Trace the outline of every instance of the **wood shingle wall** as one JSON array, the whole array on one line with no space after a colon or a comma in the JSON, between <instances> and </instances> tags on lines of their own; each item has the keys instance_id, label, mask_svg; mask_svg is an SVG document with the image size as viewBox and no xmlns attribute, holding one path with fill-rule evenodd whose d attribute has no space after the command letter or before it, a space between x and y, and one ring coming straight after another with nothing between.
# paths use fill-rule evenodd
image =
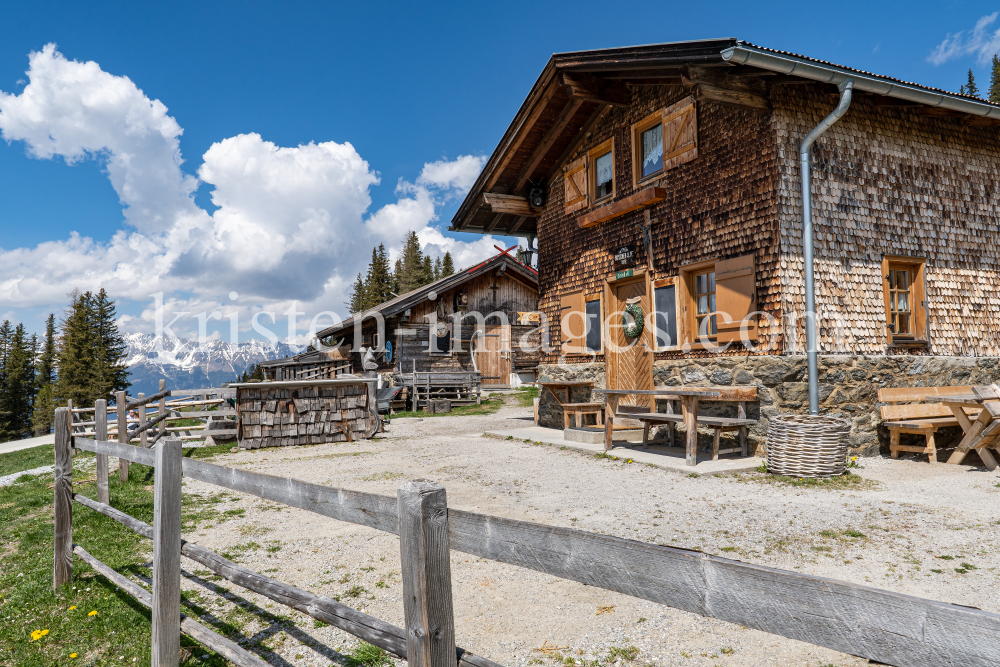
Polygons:
<instances>
[{"instance_id":1,"label":"wood shingle wall","mask_svg":"<svg viewBox=\"0 0 1000 667\"><path fill-rule=\"evenodd\" d=\"M817 309L842 319L839 333L830 317L820 322L821 352L888 353L880 261L884 255L925 257L930 348L908 352L938 355L999 355L1000 347L1000 128L963 126L960 119L924 116L917 108L875 106L870 96L857 94L847 114L813 148L813 194L816 266ZM804 312L802 265L799 147L803 136L834 108L834 98L820 85L774 86L772 93L779 174L780 270L785 310ZM804 348L804 322L794 329L786 323L789 340L800 350Z\"/></svg>"},{"instance_id":2,"label":"wood shingle wall","mask_svg":"<svg viewBox=\"0 0 1000 667\"><path fill-rule=\"evenodd\" d=\"M669 171L656 183L642 183L643 188L653 185L667 189L667 199L649 209L656 222L652 227L654 279L677 276L679 267L704 260L754 254L757 266L758 308L781 320L781 305L777 245L778 175L773 126L769 114L700 101L697 110L699 158ZM563 177L557 176L549 187L546 207L539 223L540 308L551 321L551 342L556 351L542 356L542 363L555 363L559 357L559 309L561 296L581 289L588 295L602 292L605 277L614 272L612 253L620 245L635 242L639 251L637 266L646 266L646 255L638 225L645 215L639 210L588 229L580 229L574 220L581 212L568 216L564 212ZM658 109L669 106L691 93L681 86L646 86L634 89L632 106L612 108L580 147L581 153L614 137L617 200L633 194L630 126ZM681 352L658 352L657 360L683 356ZM762 320L761 337L776 333Z\"/></svg>"},{"instance_id":3,"label":"wood shingle wall","mask_svg":"<svg viewBox=\"0 0 1000 667\"><path fill-rule=\"evenodd\" d=\"M368 402L368 392L366 383L340 386L284 388L280 387L240 387L237 396L240 447L248 449L266 447L314 444L363 439L372 428Z\"/></svg>"}]
</instances>

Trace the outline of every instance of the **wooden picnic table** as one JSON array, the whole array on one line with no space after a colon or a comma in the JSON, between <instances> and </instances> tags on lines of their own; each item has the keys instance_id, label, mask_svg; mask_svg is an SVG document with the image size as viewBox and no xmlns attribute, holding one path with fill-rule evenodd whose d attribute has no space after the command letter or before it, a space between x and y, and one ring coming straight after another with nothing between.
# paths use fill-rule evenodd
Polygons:
<instances>
[{"instance_id":1,"label":"wooden picnic table","mask_svg":"<svg viewBox=\"0 0 1000 667\"><path fill-rule=\"evenodd\" d=\"M607 395L608 407L605 414L605 443L606 451L611 450L613 446L612 441L613 421L618 408L619 399L623 396L666 396L675 397L681 401L683 422L686 429L686 464L692 466L697 465L697 425L698 403L700 397L718 397L722 394L718 390L708 389L679 389L664 387L651 390L632 390L594 389L594 393L602 393Z\"/></svg>"},{"instance_id":2,"label":"wooden picnic table","mask_svg":"<svg viewBox=\"0 0 1000 667\"><path fill-rule=\"evenodd\" d=\"M575 415L577 427L583 427L584 415L589 414L594 414L597 427L603 425L602 416L603 404L594 402L572 403L570 399L571 389L575 387L592 387L595 383L591 380L570 380L566 381L541 381L536 383L550 392L559 404L563 412L563 422L564 428L569 428L569 415ZM564 393L562 398L560 392Z\"/></svg>"},{"instance_id":3,"label":"wooden picnic table","mask_svg":"<svg viewBox=\"0 0 1000 667\"><path fill-rule=\"evenodd\" d=\"M989 470L995 470L998 466L997 459L988 451L992 448L1000 455L1000 388L997 384L973 387L971 394L935 397L928 397L927 402L939 402L950 408L965 434L954 453L948 459L948 464L960 464L971 450L975 449ZM981 410L978 417L973 422L965 411L967 407L977 408Z\"/></svg>"}]
</instances>

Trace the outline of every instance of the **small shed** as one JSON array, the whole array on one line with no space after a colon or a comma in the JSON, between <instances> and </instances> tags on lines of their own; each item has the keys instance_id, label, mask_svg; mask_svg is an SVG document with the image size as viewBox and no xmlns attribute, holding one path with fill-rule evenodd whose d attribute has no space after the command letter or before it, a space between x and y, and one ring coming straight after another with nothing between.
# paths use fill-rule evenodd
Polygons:
<instances>
[{"instance_id":1,"label":"small shed","mask_svg":"<svg viewBox=\"0 0 1000 667\"><path fill-rule=\"evenodd\" d=\"M378 427L375 398L376 379L354 377L324 380L241 383L228 385L236 390L237 434L240 448L247 449L352 441L371 437Z\"/></svg>"}]
</instances>

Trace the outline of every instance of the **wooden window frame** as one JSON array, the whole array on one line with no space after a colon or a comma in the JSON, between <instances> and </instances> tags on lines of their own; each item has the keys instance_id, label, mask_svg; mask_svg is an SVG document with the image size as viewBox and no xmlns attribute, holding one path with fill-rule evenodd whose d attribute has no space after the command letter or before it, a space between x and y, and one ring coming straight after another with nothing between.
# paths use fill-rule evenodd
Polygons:
<instances>
[{"instance_id":1,"label":"wooden window frame","mask_svg":"<svg viewBox=\"0 0 1000 667\"><path fill-rule=\"evenodd\" d=\"M697 309L693 295L693 282L694 276L711 269L713 271L718 259L714 258L680 267L676 283L679 289L676 295L680 317L678 317L678 337L681 347L685 346L689 349L704 349L704 345L699 339L696 324L696 313ZM714 340L714 336L708 339Z\"/></svg>"},{"instance_id":2,"label":"wooden window frame","mask_svg":"<svg viewBox=\"0 0 1000 667\"><path fill-rule=\"evenodd\" d=\"M584 294L584 313L586 313L586 304L596 301L600 302L599 311L599 318L598 325L600 329L601 339L601 345L599 350L594 350L588 347L587 349L596 354L600 355L604 354L605 335L604 326L604 299L602 291L596 293ZM586 336L584 336L584 341L586 346Z\"/></svg>"},{"instance_id":3,"label":"wooden window frame","mask_svg":"<svg viewBox=\"0 0 1000 667\"><path fill-rule=\"evenodd\" d=\"M678 277L675 276L651 281L651 300L655 324L656 311L655 290L659 288L670 286L675 286L674 299L675 303L674 314L675 327L677 331L677 340L674 345L660 347L657 343L657 339L654 331L653 342L655 352L677 351L681 349L681 340L683 336L682 332L683 328L681 318L681 306L680 291L678 285Z\"/></svg>"},{"instance_id":4,"label":"wooden window frame","mask_svg":"<svg viewBox=\"0 0 1000 667\"><path fill-rule=\"evenodd\" d=\"M887 345L916 346L929 346L929 322L926 304L926 258L887 255L883 256L881 268L882 272L883 293L886 339ZM891 320L890 295L888 278L890 269L912 270L913 276L910 285L911 316L914 330L912 335L894 335L888 326Z\"/></svg>"},{"instance_id":5,"label":"wooden window frame","mask_svg":"<svg viewBox=\"0 0 1000 667\"><path fill-rule=\"evenodd\" d=\"M659 171L644 177L640 177L642 165L642 149L641 136L643 132L658 124L663 126L663 110L659 109L631 126L633 186L637 189L642 185L663 177L665 170L665 156L666 148L663 144L664 157L663 165ZM661 145L665 142L661 133Z\"/></svg>"},{"instance_id":6,"label":"wooden window frame","mask_svg":"<svg viewBox=\"0 0 1000 667\"><path fill-rule=\"evenodd\" d=\"M607 203L613 201L617 194L616 153L613 137L587 151L588 172L587 176L588 190L588 205L592 206ZM596 196L596 180L597 176L596 159L609 152L611 153L612 171L612 186L610 194L598 200Z\"/></svg>"}]
</instances>

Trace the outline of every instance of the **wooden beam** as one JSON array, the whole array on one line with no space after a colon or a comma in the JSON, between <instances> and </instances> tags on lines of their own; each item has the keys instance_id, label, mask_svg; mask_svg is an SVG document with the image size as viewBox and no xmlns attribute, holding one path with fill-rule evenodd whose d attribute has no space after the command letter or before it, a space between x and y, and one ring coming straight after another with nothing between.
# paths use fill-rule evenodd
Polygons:
<instances>
[{"instance_id":1,"label":"wooden beam","mask_svg":"<svg viewBox=\"0 0 1000 667\"><path fill-rule=\"evenodd\" d=\"M110 503L109 486L109 460L107 454L96 454L96 471L97 495L99 502ZM107 399L97 399L95 403L95 439L103 441L108 441L107 406Z\"/></svg>"},{"instance_id":2,"label":"wooden beam","mask_svg":"<svg viewBox=\"0 0 1000 667\"><path fill-rule=\"evenodd\" d=\"M553 172L558 175L566 161L572 157L577 152L581 145L590 135L597 124L608 112L612 107L609 105L602 105L596 109L580 129L577 140L569 147L565 151L556 162L556 166Z\"/></svg>"},{"instance_id":3,"label":"wooden beam","mask_svg":"<svg viewBox=\"0 0 1000 667\"><path fill-rule=\"evenodd\" d=\"M529 216L521 216L516 219L513 225L508 228L505 233L507 235L512 235L517 232L524 222Z\"/></svg>"},{"instance_id":4,"label":"wooden beam","mask_svg":"<svg viewBox=\"0 0 1000 667\"><path fill-rule=\"evenodd\" d=\"M758 94L701 83L695 86L695 96L697 100L714 102L732 106L746 107L758 110L770 110L770 104L769 100Z\"/></svg>"},{"instance_id":5,"label":"wooden beam","mask_svg":"<svg viewBox=\"0 0 1000 667\"><path fill-rule=\"evenodd\" d=\"M528 116L515 131L508 143L502 150L503 157L490 175L483 189L487 191L491 190L504 171L523 141L527 134L547 107L548 103L559 90L556 80L552 81L540 98Z\"/></svg>"},{"instance_id":6,"label":"wooden beam","mask_svg":"<svg viewBox=\"0 0 1000 667\"><path fill-rule=\"evenodd\" d=\"M56 590L71 580L73 567L72 556L72 475L73 469L72 452L73 438L71 433L72 425L72 414L69 407L60 407L55 410L54 429L55 438L54 453L54 496L53 585Z\"/></svg>"},{"instance_id":7,"label":"wooden beam","mask_svg":"<svg viewBox=\"0 0 1000 667\"><path fill-rule=\"evenodd\" d=\"M618 106L627 106L631 104L632 95L627 86L619 81L611 79L602 79L588 74L563 72L561 76L562 84L568 88L571 96Z\"/></svg>"},{"instance_id":8,"label":"wooden beam","mask_svg":"<svg viewBox=\"0 0 1000 667\"><path fill-rule=\"evenodd\" d=\"M530 178L532 174L548 153L552 146L560 137L580 107L584 103L584 99L575 96L568 103L555 122L542 139L519 176L512 191L517 192L521 190Z\"/></svg>"},{"instance_id":9,"label":"wooden beam","mask_svg":"<svg viewBox=\"0 0 1000 667\"><path fill-rule=\"evenodd\" d=\"M153 585L151 615L152 619L152 640L151 667L177 667L179 663L180 603L182 468L182 454L181 441L175 438L165 440L155 451L153 557Z\"/></svg>"},{"instance_id":10,"label":"wooden beam","mask_svg":"<svg viewBox=\"0 0 1000 667\"><path fill-rule=\"evenodd\" d=\"M591 211L577 218L577 225L582 228L589 228L625 214L657 203L665 199L667 194L665 188L649 187L634 194Z\"/></svg>"},{"instance_id":11,"label":"wooden beam","mask_svg":"<svg viewBox=\"0 0 1000 667\"><path fill-rule=\"evenodd\" d=\"M501 212L496 214L493 218L491 222L484 228L483 233L488 234L492 232L492 231L503 217L506 214Z\"/></svg>"},{"instance_id":12,"label":"wooden beam","mask_svg":"<svg viewBox=\"0 0 1000 667\"><path fill-rule=\"evenodd\" d=\"M518 196L492 193L484 193L483 200L486 205L490 206L492 211L496 213L506 213L518 215L524 215L537 217L541 214L541 210L532 208L529 203L527 198Z\"/></svg>"}]
</instances>

